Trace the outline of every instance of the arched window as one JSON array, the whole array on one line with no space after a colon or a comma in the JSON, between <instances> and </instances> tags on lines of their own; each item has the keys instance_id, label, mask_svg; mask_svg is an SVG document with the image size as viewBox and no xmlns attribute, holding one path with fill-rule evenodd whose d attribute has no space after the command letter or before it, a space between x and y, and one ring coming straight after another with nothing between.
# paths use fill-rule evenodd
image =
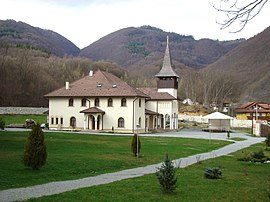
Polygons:
<instances>
[{"instance_id":1,"label":"arched window","mask_svg":"<svg viewBox=\"0 0 270 202\"><path fill-rule=\"evenodd\" d=\"M74 102L73 98L70 98L69 101L68 106L74 106Z\"/></svg>"},{"instance_id":2,"label":"arched window","mask_svg":"<svg viewBox=\"0 0 270 202\"><path fill-rule=\"evenodd\" d=\"M99 107L100 103L99 98L96 98L95 101L95 106L98 107Z\"/></svg>"},{"instance_id":3,"label":"arched window","mask_svg":"<svg viewBox=\"0 0 270 202\"><path fill-rule=\"evenodd\" d=\"M126 99L124 97L121 101L121 106L124 107L126 106Z\"/></svg>"},{"instance_id":4,"label":"arched window","mask_svg":"<svg viewBox=\"0 0 270 202\"><path fill-rule=\"evenodd\" d=\"M139 107L141 107L141 99L139 99Z\"/></svg>"},{"instance_id":5,"label":"arched window","mask_svg":"<svg viewBox=\"0 0 270 202\"><path fill-rule=\"evenodd\" d=\"M73 128L77 127L76 126L76 118L75 117L71 117L70 120L70 126Z\"/></svg>"},{"instance_id":6,"label":"arched window","mask_svg":"<svg viewBox=\"0 0 270 202\"><path fill-rule=\"evenodd\" d=\"M113 100L114 99L110 98L108 100L108 107L112 107L113 105Z\"/></svg>"},{"instance_id":7,"label":"arched window","mask_svg":"<svg viewBox=\"0 0 270 202\"><path fill-rule=\"evenodd\" d=\"M124 120L121 116L118 120L118 127L120 128L124 128Z\"/></svg>"},{"instance_id":8,"label":"arched window","mask_svg":"<svg viewBox=\"0 0 270 202\"><path fill-rule=\"evenodd\" d=\"M53 126L54 122L54 117L52 115L51 119L51 123Z\"/></svg>"},{"instance_id":9,"label":"arched window","mask_svg":"<svg viewBox=\"0 0 270 202\"><path fill-rule=\"evenodd\" d=\"M138 127L141 127L141 117L139 117L138 123Z\"/></svg>"},{"instance_id":10,"label":"arched window","mask_svg":"<svg viewBox=\"0 0 270 202\"><path fill-rule=\"evenodd\" d=\"M86 100L87 102L86 98L83 98L81 101L81 106L86 107Z\"/></svg>"}]
</instances>

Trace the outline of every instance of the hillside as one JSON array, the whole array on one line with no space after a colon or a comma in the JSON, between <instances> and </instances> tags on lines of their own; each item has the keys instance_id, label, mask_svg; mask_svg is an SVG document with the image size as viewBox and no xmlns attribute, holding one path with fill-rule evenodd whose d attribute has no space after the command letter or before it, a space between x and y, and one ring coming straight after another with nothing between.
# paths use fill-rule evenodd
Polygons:
<instances>
[{"instance_id":1,"label":"hillside","mask_svg":"<svg viewBox=\"0 0 270 202\"><path fill-rule=\"evenodd\" d=\"M8 20L4 21L0 20L0 43L4 43L13 44L18 47L25 48L38 49L48 53L51 53L57 56L63 57L65 55L70 55L77 56L80 50L80 49L67 39L55 32L48 30L46 30L32 26L22 22L17 22L13 20Z\"/></svg>"},{"instance_id":2,"label":"hillside","mask_svg":"<svg viewBox=\"0 0 270 202\"><path fill-rule=\"evenodd\" d=\"M219 70L221 74L230 72L231 75L234 75L233 78L235 85L239 86L241 90L239 98L242 102L249 101L261 101L270 102L270 37L270 26L261 33L249 39L241 44L233 50L225 55L220 59L214 63L208 66L206 69L211 70Z\"/></svg>"},{"instance_id":3,"label":"hillside","mask_svg":"<svg viewBox=\"0 0 270 202\"><path fill-rule=\"evenodd\" d=\"M191 36L165 32L160 29L148 26L143 26L138 28L131 27L122 29L112 33L104 37L85 48L81 50L79 56L86 57L96 61L97 60L104 60L116 62L119 65L136 73L135 69L144 67L148 67L156 69L155 72L159 71L155 67L158 60L162 61L163 56L166 44L166 36L169 35L170 41L171 57L175 62L187 67L198 68L206 67L208 65L216 61L225 54L240 44L244 40L226 41L219 41L207 39L196 40Z\"/></svg>"}]
</instances>

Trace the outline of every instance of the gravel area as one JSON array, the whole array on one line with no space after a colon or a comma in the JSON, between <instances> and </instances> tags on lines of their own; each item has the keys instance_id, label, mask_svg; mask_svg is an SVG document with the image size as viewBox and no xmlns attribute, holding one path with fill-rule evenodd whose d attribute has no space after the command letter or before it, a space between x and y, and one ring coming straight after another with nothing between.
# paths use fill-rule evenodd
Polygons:
<instances>
[{"instance_id":1,"label":"gravel area","mask_svg":"<svg viewBox=\"0 0 270 202\"><path fill-rule=\"evenodd\" d=\"M151 165L148 166L125 170L113 173L104 174L93 177L89 177L81 179L76 180L64 181L53 182L45 184L23 188L19 188L11 189L0 191L0 201L6 202L13 201L18 201L45 196L57 194L82 188L95 186L99 185L106 184L125 179L133 178L142 176L147 174L151 174L157 172L157 168L161 166L161 163L157 164ZM227 155L241 149L248 147L253 144L261 142L265 140L265 138L257 138L246 136L243 134L238 134L237 137L245 137L247 140L236 142L219 149L209 152L195 155L187 157L174 160L175 166L179 168L183 168L198 162L198 158L200 161L221 156ZM209 138L209 134L205 133L200 137L197 136L194 132L189 135L187 130L186 133L180 132L174 132L174 136L180 137L184 137L186 136L196 138L205 138ZM226 139L226 134L223 134L223 138L217 138L217 135L212 134L214 139ZM165 133L163 134L155 134L155 136L166 136L173 133ZM146 134L144 136L150 136ZM154 136L153 134L150 135Z\"/></svg>"}]
</instances>

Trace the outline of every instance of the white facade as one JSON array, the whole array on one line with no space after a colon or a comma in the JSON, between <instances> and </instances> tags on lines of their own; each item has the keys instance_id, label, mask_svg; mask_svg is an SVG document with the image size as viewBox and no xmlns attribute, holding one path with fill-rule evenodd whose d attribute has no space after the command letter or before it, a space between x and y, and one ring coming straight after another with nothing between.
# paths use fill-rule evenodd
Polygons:
<instances>
[{"instance_id":1,"label":"white facade","mask_svg":"<svg viewBox=\"0 0 270 202\"><path fill-rule=\"evenodd\" d=\"M157 92L166 92L173 96L173 97L177 98L177 89L171 88L162 88L157 90L159 91Z\"/></svg>"},{"instance_id":2,"label":"white facade","mask_svg":"<svg viewBox=\"0 0 270 202\"><path fill-rule=\"evenodd\" d=\"M145 98L126 98L126 105L121 107L121 100L124 98L112 98L112 106L108 106L108 98L99 98L99 104L98 108L104 111L104 114L100 113L90 114L80 112L90 107L94 107L95 101L96 98L86 98L86 106L82 106L82 98L73 98L73 106L69 106L69 98L49 98L49 129L72 129L74 128L82 130L101 130L108 131L127 132L131 132L135 131L144 132L145 130ZM124 121L124 125L120 127L118 122L121 117ZM70 122L75 119L75 126ZM139 101L142 104L139 107Z\"/></svg>"}]
</instances>

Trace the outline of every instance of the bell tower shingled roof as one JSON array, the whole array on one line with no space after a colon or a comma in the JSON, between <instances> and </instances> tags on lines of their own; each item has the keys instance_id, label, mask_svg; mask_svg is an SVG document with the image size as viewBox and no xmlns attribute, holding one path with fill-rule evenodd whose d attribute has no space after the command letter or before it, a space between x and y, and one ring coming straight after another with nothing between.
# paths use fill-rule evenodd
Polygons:
<instances>
[{"instance_id":1,"label":"bell tower shingled roof","mask_svg":"<svg viewBox=\"0 0 270 202\"><path fill-rule=\"evenodd\" d=\"M174 72L173 68L172 70L171 62L171 58L169 48L169 36L167 36L167 43L164 57L163 61L163 65L159 73L154 76L157 77L175 77L179 78L178 74Z\"/></svg>"}]
</instances>

